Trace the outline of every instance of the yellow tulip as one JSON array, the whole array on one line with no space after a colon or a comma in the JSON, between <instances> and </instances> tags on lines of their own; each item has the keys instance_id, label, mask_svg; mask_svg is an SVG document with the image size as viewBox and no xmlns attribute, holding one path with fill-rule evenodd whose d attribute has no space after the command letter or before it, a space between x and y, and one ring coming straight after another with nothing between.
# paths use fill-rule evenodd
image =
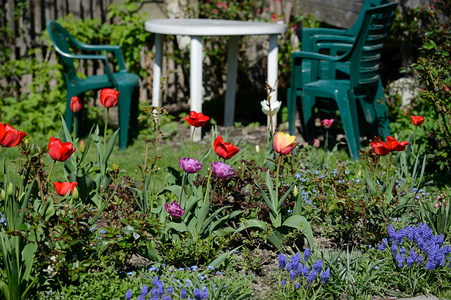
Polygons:
<instances>
[{"instance_id":1,"label":"yellow tulip","mask_svg":"<svg viewBox=\"0 0 451 300\"><path fill-rule=\"evenodd\" d=\"M293 148L298 144L295 142L296 136L283 133L284 132L278 132L275 137L274 144L274 149L277 153L285 155L289 154Z\"/></svg>"}]
</instances>

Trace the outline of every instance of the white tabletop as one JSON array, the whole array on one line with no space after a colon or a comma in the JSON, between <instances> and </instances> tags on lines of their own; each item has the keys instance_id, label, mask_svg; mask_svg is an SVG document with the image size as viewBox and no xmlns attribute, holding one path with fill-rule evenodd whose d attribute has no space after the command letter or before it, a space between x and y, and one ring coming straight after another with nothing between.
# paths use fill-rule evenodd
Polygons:
<instances>
[{"instance_id":1,"label":"white tabletop","mask_svg":"<svg viewBox=\"0 0 451 300\"><path fill-rule=\"evenodd\" d=\"M255 35L264 35L281 34L286 32L287 28L286 24L280 24L263 22L243 21L209 19L208 19L153 19L145 22L145 31L161 34L187 35L192 36L206 36Z\"/></svg>"}]
</instances>

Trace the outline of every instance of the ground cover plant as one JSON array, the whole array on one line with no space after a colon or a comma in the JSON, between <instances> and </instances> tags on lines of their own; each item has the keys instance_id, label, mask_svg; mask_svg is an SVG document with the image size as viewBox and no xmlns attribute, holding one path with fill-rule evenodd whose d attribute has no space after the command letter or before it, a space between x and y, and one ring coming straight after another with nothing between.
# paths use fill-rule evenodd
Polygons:
<instances>
[{"instance_id":1,"label":"ground cover plant","mask_svg":"<svg viewBox=\"0 0 451 300\"><path fill-rule=\"evenodd\" d=\"M438 88L423 76L424 92L406 114L400 111L392 125L393 134L384 140L373 136L357 161L350 160L339 143L331 151L322 135L312 145L300 144L297 137L286 134L283 125L270 124L263 139L255 146L212 125L208 115L192 111L180 117L169 116L164 108L143 107L140 122L148 126L127 152L119 152L115 146L118 133L108 122L109 109L117 103L117 92L105 89L97 96L104 107L98 111L103 120L92 127L82 139L67 130L63 118L52 124L57 130L36 133L0 121L0 250L0 292L4 299L353 299L367 299L416 295L430 293L442 298L450 298L451 264L449 201L450 188L447 182L446 131L436 132L442 142L440 149L428 134L438 126L434 115L420 113L434 105L441 112L447 101L446 85ZM267 89L267 99L260 102L264 118L281 112L282 102L271 102L271 89ZM423 45L429 61L444 49L428 41ZM338 119L320 120L325 137L331 127L340 126ZM203 143L193 143L189 129L204 131ZM77 114L87 108L75 97L70 108ZM439 175L446 179L438 182L431 170L437 166L443 166ZM449 79L441 69L435 73L447 83ZM416 67L438 67L420 60ZM437 116L442 124L446 118L446 111ZM187 134L178 136L180 126L186 129ZM177 142L164 143L172 137Z\"/></svg>"}]
</instances>

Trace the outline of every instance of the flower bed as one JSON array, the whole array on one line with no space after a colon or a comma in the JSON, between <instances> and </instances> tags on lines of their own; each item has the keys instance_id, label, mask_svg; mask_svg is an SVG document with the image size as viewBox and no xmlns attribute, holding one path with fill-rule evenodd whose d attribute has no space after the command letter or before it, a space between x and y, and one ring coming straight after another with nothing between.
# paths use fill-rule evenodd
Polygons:
<instances>
[{"instance_id":1,"label":"flower bed","mask_svg":"<svg viewBox=\"0 0 451 300\"><path fill-rule=\"evenodd\" d=\"M7 171L15 163L5 162L1 187L2 207L2 291L7 299L19 297L55 299L109 298L118 299L349 299L366 299L376 296L411 296L426 292L449 298L450 282L449 209L447 192L425 183L424 170L427 160L416 143L417 128L425 120L412 115L412 134L404 142L389 136L385 142L373 140L359 162L340 159L345 155L340 151L323 149L318 140L312 145L298 145L296 137L280 132L268 132L267 142L255 148L228 141L228 134L219 135L214 126L205 138L210 141L202 155L193 158L193 142L188 149L181 141L182 157L178 160L179 169L168 167L164 176L159 164L161 135L159 128L160 111L150 108L143 111L154 125L157 134L155 140L147 141L144 161L139 165L140 177L121 177L117 167L110 167L108 160L113 151L118 132L100 137L98 128L94 128L84 142L72 137L62 120L64 136L51 137L48 146L41 148L29 141L28 135L0 122L0 141L3 151L15 151L6 148L18 147L20 154L13 173ZM184 120L197 131L210 120L207 116L192 111ZM105 109L116 105L117 91L103 92ZM51 184L52 172L56 164L64 164L64 177ZM262 101L262 111L271 117L279 107ZM86 162L86 154L94 143L99 160ZM165 187L155 191L155 178L165 176ZM73 99L71 108L76 114L83 108L80 101ZM334 126L334 119L321 121L324 131ZM43 163L48 155L53 162L50 168ZM129 260L133 257L141 257L141 265ZM107 282L101 277L114 278Z\"/></svg>"}]
</instances>

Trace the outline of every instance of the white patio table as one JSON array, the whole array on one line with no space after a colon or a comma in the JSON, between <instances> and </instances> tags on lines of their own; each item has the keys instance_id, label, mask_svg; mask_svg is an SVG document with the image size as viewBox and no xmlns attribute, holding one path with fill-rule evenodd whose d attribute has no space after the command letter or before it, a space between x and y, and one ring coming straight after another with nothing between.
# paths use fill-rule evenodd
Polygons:
<instances>
[{"instance_id":1,"label":"white patio table","mask_svg":"<svg viewBox=\"0 0 451 300\"><path fill-rule=\"evenodd\" d=\"M277 101L278 50L278 35L285 33L287 28L285 24L259 22L205 19L153 19L145 22L145 31L156 33L155 44L155 60L153 70L153 86L152 105L159 107L160 85L160 80L162 71L162 35L166 34L191 36L190 51L190 98L191 102L190 107L190 111L202 112L202 47L202 37L207 36L229 36L228 45L226 93L225 97L224 126L233 126L234 122L237 70L238 47L240 37L248 35L269 35L269 46L267 74L267 82L271 87L275 87L275 92L271 96L271 101ZM199 129L193 139L197 141L201 139L201 132ZM277 122L275 116L272 124Z\"/></svg>"}]
</instances>

